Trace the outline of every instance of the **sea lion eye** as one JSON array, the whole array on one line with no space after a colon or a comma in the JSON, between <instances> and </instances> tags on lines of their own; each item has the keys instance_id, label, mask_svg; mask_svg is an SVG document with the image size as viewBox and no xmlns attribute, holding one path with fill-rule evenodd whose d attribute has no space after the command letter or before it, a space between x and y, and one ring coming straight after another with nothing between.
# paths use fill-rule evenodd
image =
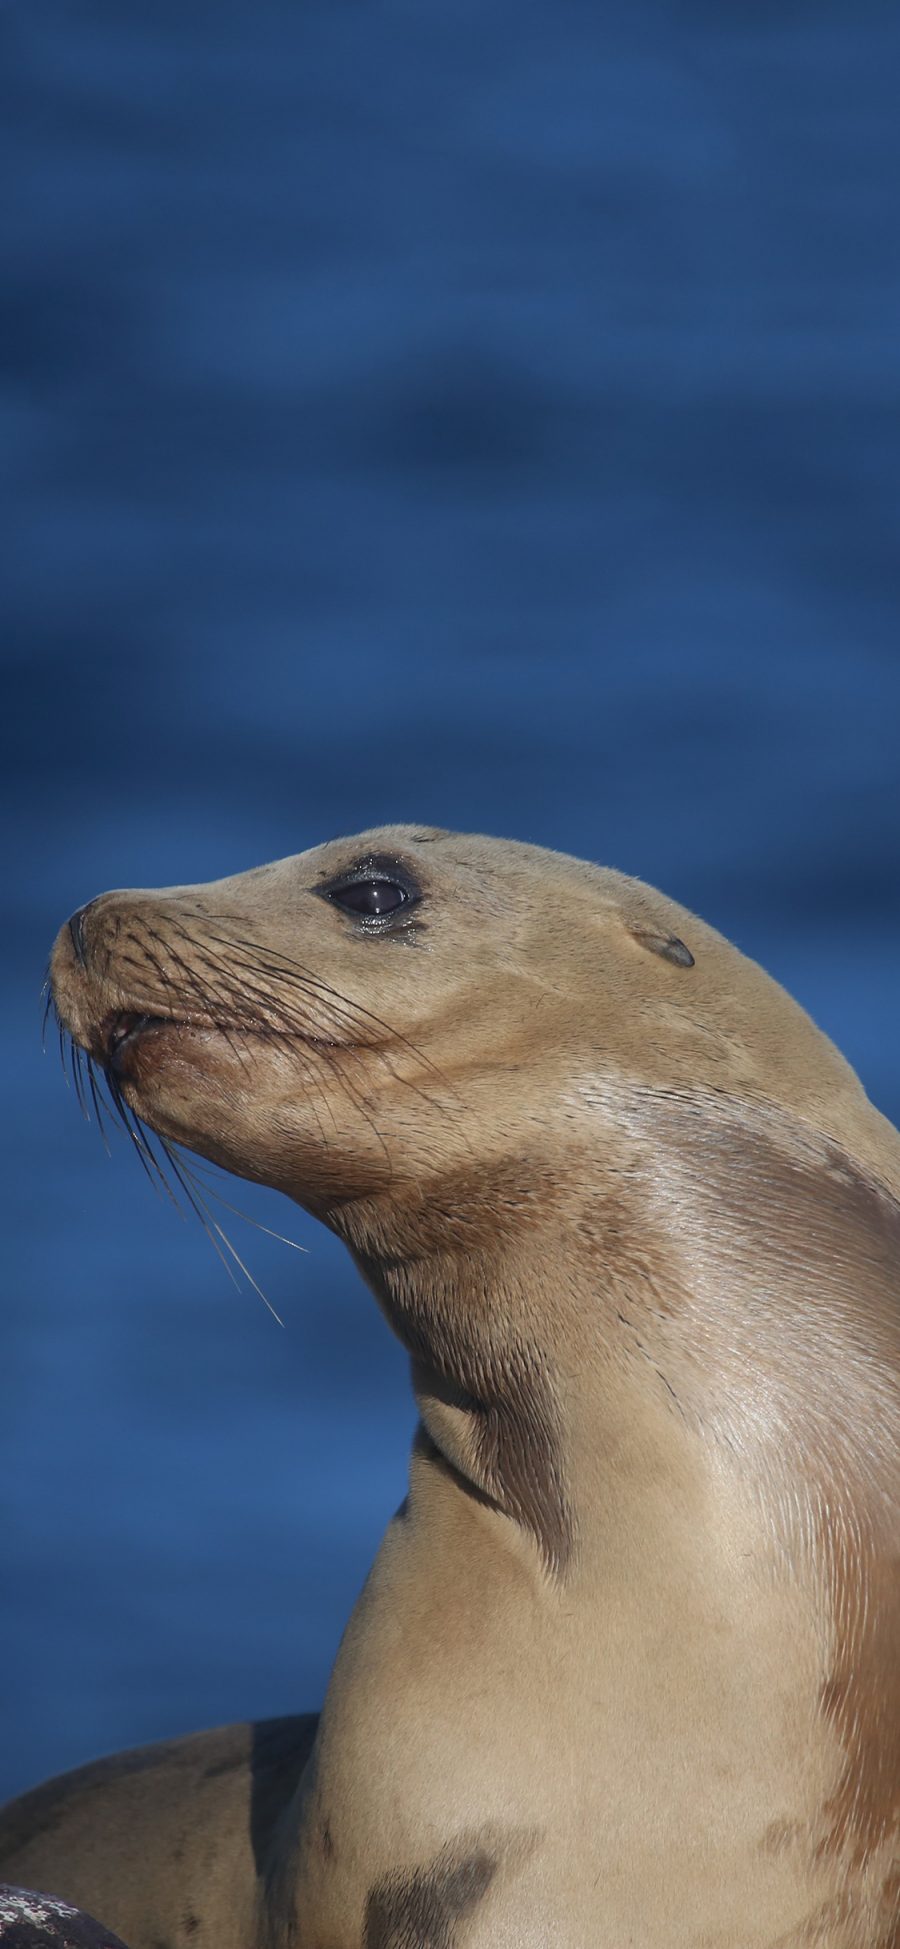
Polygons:
<instances>
[{"instance_id":1,"label":"sea lion eye","mask_svg":"<svg viewBox=\"0 0 900 1949\"><path fill-rule=\"evenodd\" d=\"M327 896L333 903L352 913L367 916L377 916L392 912L404 905L409 904L412 898L407 889L395 881L386 878L374 877L360 880L328 889Z\"/></svg>"}]
</instances>

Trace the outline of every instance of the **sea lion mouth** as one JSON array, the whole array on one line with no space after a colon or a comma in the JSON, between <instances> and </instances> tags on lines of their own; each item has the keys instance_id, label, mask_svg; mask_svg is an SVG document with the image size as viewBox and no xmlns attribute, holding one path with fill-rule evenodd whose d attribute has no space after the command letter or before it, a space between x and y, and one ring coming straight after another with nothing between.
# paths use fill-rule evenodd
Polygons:
<instances>
[{"instance_id":1,"label":"sea lion mouth","mask_svg":"<svg viewBox=\"0 0 900 1949\"><path fill-rule=\"evenodd\" d=\"M177 1027L174 1018L158 1016L130 1011L118 1011L103 1025L101 1062L108 1067L116 1067L126 1051L136 1046L142 1037L155 1030Z\"/></svg>"}]
</instances>

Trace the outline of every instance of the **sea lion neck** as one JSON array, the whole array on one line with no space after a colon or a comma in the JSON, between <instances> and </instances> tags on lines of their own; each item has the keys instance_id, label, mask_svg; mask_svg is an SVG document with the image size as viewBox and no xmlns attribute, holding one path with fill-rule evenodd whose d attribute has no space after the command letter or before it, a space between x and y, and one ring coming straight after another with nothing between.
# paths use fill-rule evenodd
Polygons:
<instances>
[{"instance_id":1,"label":"sea lion neck","mask_svg":"<svg viewBox=\"0 0 900 1949\"><path fill-rule=\"evenodd\" d=\"M647 1476L682 1480L681 1450L694 1438L672 1408L671 1393L641 1339L637 1356L631 1328L645 1317L655 1281L665 1281L662 1249L656 1262L641 1223L625 1147L613 1152L605 1171L579 1140L554 1155L508 1157L466 1177L423 1184L414 1195L382 1197L342 1206L328 1220L345 1242L392 1329L410 1354L412 1382L426 1437L419 1447L452 1471L463 1491L496 1507L534 1544L543 1570L562 1577L610 1549L609 1496L602 1498L602 1521L595 1522L595 1485L609 1467L625 1487L621 1507L637 1512Z\"/></svg>"},{"instance_id":2,"label":"sea lion neck","mask_svg":"<svg viewBox=\"0 0 900 1949\"><path fill-rule=\"evenodd\" d=\"M529 1233L527 1252L511 1218L514 1207L523 1210L530 1204L527 1173L515 1174L508 1165L501 1173L505 1190L487 1174L460 1200L460 1186L431 1187L427 1196L397 1204L383 1198L343 1209L329 1221L344 1239L390 1325L410 1355L412 1384L424 1428L418 1451L452 1472L461 1488L499 1509L530 1536L546 1569L560 1573L569 1561L573 1543L573 1507L567 1483L566 1389L539 1296L551 1284L542 1267L542 1247L547 1251L547 1275L554 1255L554 1229L547 1217Z\"/></svg>"},{"instance_id":3,"label":"sea lion neck","mask_svg":"<svg viewBox=\"0 0 900 1949\"><path fill-rule=\"evenodd\" d=\"M686 1457L697 1485L726 1477L759 1514L780 1481L778 1501L812 1509L834 1504L852 1473L860 1506L883 1495L887 1478L866 1460L864 1432L874 1412L884 1416L882 1362L900 1363L896 1316L879 1295L892 1263L899 1208L845 1152L773 1105L737 1106L724 1095L629 1090L594 1081L578 1090L589 1122L566 1146L556 1125L553 1155L508 1157L480 1170L346 1205L330 1217L412 1360L413 1384L426 1432L444 1461L528 1532L553 1572L608 1549L609 1483L622 1492L618 1509L639 1517L648 1482L682 1484ZM814 1308L800 1279L796 1294L771 1304L779 1264L800 1249L822 1296ZM750 1261L743 1247L747 1209L765 1203L771 1230ZM782 1541L789 1558L798 1542L788 1526Z\"/></svg>"}]
</instances>

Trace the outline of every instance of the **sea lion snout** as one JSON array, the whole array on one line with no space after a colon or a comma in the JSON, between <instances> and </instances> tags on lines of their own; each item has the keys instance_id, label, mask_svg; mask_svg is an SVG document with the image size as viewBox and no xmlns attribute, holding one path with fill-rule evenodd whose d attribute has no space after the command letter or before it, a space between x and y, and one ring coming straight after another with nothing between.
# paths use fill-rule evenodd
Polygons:
<instances>
[{"instance_id":1,"label":"sea lion snout","mask_svg":"<svg viewBox=\"0 0 900 1949\"><path fill-rule=\"evenodd\" d=\"M59 930L54 943L49 964L50 988L54 1008L61 1028L70 1035L77 1045L99 1059L100 1051L92 1034L91 979L89 935L89 914L94 903L88 903L75 911Z\"/></svg>"},{"instance_id":2,"label":"sea lion snout","mask_svg":"<svg viewBox=\"0 0 900 1949\"><path fill-rule=\"evenodd\" d=\"M78 908L59 929L50 958L50 986L53 1004L61 1027L92 1059L105 1065L112 1055L114 1026L128 1004L120 990L120 969L114 964L113 943L119 924L109 909L129 896L105 893Z\"/></svg>"}]
</instances>

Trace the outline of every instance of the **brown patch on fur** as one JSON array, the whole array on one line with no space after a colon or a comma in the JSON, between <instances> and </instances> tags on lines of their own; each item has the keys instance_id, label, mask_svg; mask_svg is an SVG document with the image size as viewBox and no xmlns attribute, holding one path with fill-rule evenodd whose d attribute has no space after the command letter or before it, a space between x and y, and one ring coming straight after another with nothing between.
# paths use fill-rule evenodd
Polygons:
<instances>
[{"instance_id":1,"label":"brown patch on fur","mask_svg":"<svg viewBox=\"0 0 900 1949\"><path fill-rule=\"evenodd\" d=\"M855 1864L864 1865L900 1826L900 1559L886 1556L871 1539L866 1539L837 1512L831 1521L828 1543L831 1561L836 1630L832 1668L822 1687L820 1708L840 1739L848 1757L837 1788L824 1810L829 1827L821 1849L829 1853L848 1853Z\"/></svg>"},{"instance_id":2,"label":"brown patch on fur","mask_svg":"<svg viewBox=\"0 0 900 1949\"><path fill-rule=\"evenodd\" d=\"M301 1781L310 1769L319 1716L310 1714L256 1722L253 1726L250 1762L251 1785L249 1819L251 1844L258 1874L268 1876L271 1872L280 1820L299 1789Z\"/></svg>"},{"instance_id":3,"label":"brown patch on fur","mask_svg":"<svg viewBox=\"0 0 900 1949\"><path fill-rule=\"evenodd\" d=\"M465 1417L468 1429L464 1475L473 1478L476 1489L533 1535L549 1570L564 1571L573 1547L573 1526L565 1478L561 1417L551 1356L528 1333L511 1269L518 1237L545 1221L557 1189L533 1166L506 1159L482 1174L458 1173L421 1195L395 1223L393 1255L356 1252L357 1262L378 1297L393 1328L413 1358L413 1376L419 1402L431 1398ZM505 1260L498 1249L507 1233L511 1251Z\"/></svg>"},{"instance_id":4,"label":"brown patch on fur","mask_svg":"<svg viewBox=\"0 0 900 1949\"><path fill-rule=\"evenodd\" d=\"M458 1939L456 1924L466 1918L479 1904L493 1881L497 1868L496 1858L482 1846L463 1856L447 1848L428 1867L386 1877L369 1894L365 1913L364 1949L453 1949Z\"/></svg>"},{"instance_id":5,"label":"brown patch on fur","mask_svg":"<svg viewBox=\"0 0 900 1949\"><path fill-rule=\"evenodd\" d=\"M787 1852L799 1842L805 1840L805 1833L799 1822L777 1819L769 1823L763 1833L760 1844L760 1851L765 1854L777 1856Z\"/></svg>"},{"instance_id":6,"label":"brown patch on fur","mask_svg":"<svg viewBox=\"0 0 900 1949\"><path fill-rule=\"evenodd\" d=\"M882 1897L888 1921L886 1932L877 1945L875 1949L900 1949L900 1864L892 1867L885 1879L882 1890Z\"/></svg>"},{"instance_id":7,"label":"brown patch on fur","mask_svg":"<svg viewBox=\"0 0 900 1949\"><path fill-rule=\"evenodd\" d=\"M535 1356L509 1355L490 1401L465 1391L419 1359L413 1359L413 1379L418 1399L437 1399L469 1416L474 1481L462 1483L531 1532L548 1568L559 1575L565 1570L573 1546L572 1523L562 1472L559 1425L545 1369ZM424 1441L447 1462L427 1429Z\"/></svg>"},{"instance_id":8,"label":"brown patch on fur","mask_svg":"<svg viewBox=\"0 0 900 1949\"><path fill-rule=\"evenodd\" d=\"M546 1364L535 1349L515 1349L507 1362L502 1382L492 1401L477 1405L476 1444L479 1468L489 1494L534 1536L549 1568L558 1573L564 1571L572 1549L572 1524L565 1493L561 1455L561 1431L546 1373Z\"/></svg>"}]
</instances>

